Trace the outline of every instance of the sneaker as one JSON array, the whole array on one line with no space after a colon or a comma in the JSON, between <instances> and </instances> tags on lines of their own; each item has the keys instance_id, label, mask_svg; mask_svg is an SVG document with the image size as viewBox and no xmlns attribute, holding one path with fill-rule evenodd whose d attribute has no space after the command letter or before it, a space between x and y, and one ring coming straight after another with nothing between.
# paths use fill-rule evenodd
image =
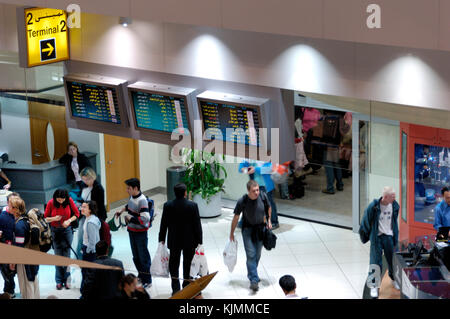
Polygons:
<instances>
[{"instance_id":1,"label":"sneaker","mask_svg":"<svg viewBox=\"0 0 450 319\"><path fill-rule=\"evenodd\" d=\"M278 223L276 224L272 224L272 230L278 229L280 227Z\"/></svg>"},{"instance_id":2,"label":"sneaker","mask_svg":"<svg viewBox=\"0 0 450 319\"><path fill-rule=\"evenodd\" d=\"M373 298L378 298L378 288L371 288L370 291L370 296Z\"/></svg>"},{"instance_id":3,"label":"sneaker","mask_svg":"<svg viewBox=\"0 0 450 319\"><path fill-rule=\"evenodd\" d=\"M254 291L255 292L259 290L259 287L257 282L251 282L250 287L250 289Z\"/></svg>"},{"instance_id":4,"label":"sneaker","mask_svg":"<svg viewBox=\"0 0 450 319\"><path fill-rule=\"evenodd\" d=\"M56 285L56 289L58 290L62 290L63 286L63 285L59 283Z\"/></svg>"},{"instance_id":5,"label":"sneaker","mask_svg":"<svg viewBox=\"0 0 450 319\"><path fill-rule=\"evenodd\" d=\"M326 189L324 189L323 188L322 193L329 194L335 194L335 192L334 191L330 191Z\"/></svg>"},{"instance_id":6,"label":"sneaker","mask_svg":"<svg viewBox=\"0 0 450 319\"><path fill-rule=\"evenodd\" d=\"M338 191L343 191L344 189L342 186L341 188L337 188Z\"/></svg>"},{"instance_id":7,"label":"sneaker","mask_svg":"<svg viewBox=\"0 0 450 319\"><path fill-rule=\"evenodd\" d=\"M398 284L395 280L392 280L392 284L393 286L396 290L400 290L400 286Z\"/></svg>"},{"instance_id":8,"label":"sneaker","mask_svg":"<svg viewBox=\"0 0 450 319\"><path fill-rule=\"evenodd\" d=\"M65 289L71 289L71 285L70 284L66 282L64 286L65 286Z\"/></svg>"},{"instance_id":9,"label":"sneaker","mask_svg":"<svg viewBox=\"0 0 450 319\"><path fill-rule=\"evenodd\" d=\"M16 298L16 294L14 293L8 293L8 294L10 298L11 299L12 299Z\"/></svg>"}]
</instances>

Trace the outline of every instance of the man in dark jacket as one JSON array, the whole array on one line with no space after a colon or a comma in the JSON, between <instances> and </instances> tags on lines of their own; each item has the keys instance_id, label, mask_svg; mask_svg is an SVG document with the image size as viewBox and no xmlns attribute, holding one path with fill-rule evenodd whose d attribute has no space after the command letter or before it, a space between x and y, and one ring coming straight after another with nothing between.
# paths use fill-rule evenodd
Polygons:
<instances>
[{"instance_id":1,"label":"man in dark jacket","mask_svg":"<svg viewBox=\"0 0 450 319\"><path fill-rule=\"evenodd\" d=\"M118 297L119 293L119 283L124 274L123 267L123 263L119 260L108 257L108 244L104 241L100 240L96 245L96 250L97 258L94 263L111 266L120 267L123 271L114 270L92 269L88 270L84 285L83 287L81 299L86 299L90 300L97 299L113 299Z\"/></svg>"},{"instance_id":2,"label":"man in dark jacket","mask_svg":"<svg viewBox=\"0 0 450 319\"><path fill-rule=\"evenodd\" d=\"M180 283L178 279L179 275L179 269L181 252L183 252L183 288L189 284L191 263L197 246L202 244L202 228L197 204L186 199L187 193L187 189L185 184L177 184L174 188L176 199L169 201L164 204L159 236L159 242L165 243L166 237L167 230L168 232L167 246L170 251L169 265L169 269L172 280L172 295L180 290Z\"/></svg>"},{"instance_id":3,"label":"man in dark jacket","mask_svg":"<svg viewBox=\"0 0 450 319\"><path fill-rule=\"evenodd\" d=\"M393 284L396 289L400 289L398 285L395 281L393 275L393 257L394 249L398 242L398 216L400 207L395 198L395 192L392 187L385 186L383 190L383 194L380 199L376 199L367 207L359 230L360 238L363 243L370 241L370 265L378 265L381 275L382 265L382 258L383 250L388 264L388 272ZM374 299L378 297L378 288L375 287L371 289L371 295ZM371 269L369 275L373 274L375 270Z\"/></svg>"}]
</instances>

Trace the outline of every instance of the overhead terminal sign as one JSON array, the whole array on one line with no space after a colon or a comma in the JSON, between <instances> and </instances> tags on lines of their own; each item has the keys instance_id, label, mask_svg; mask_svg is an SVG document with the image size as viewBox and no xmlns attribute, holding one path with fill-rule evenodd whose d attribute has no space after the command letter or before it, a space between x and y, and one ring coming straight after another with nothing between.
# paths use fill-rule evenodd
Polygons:
<instances>
[{"instance_id":1,"label":"overhead terminal sign","mask_svg":"<svg viewBox=\"0 0 450 319\"><path fill-rule=\"evenodd\" d=\"M30 67L57 62L69 59L69 45L68 38L67 15L64 10L45 8L29 8L24 10L25 20L28 68Z\"/></svg>"}]
</instances>

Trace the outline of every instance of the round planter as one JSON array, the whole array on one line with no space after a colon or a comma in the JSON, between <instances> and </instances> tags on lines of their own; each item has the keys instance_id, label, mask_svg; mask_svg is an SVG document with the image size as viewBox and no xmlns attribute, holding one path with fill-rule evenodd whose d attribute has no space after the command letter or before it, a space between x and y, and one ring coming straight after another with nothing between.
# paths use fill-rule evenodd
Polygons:
<instances>
[{"instance_id":1,"label":"round planter","mask_svg":"<svg viewBox=\"0 0 450 319\"><path fill-rule=\"evenodd\" d=\"M197 203L199 211L200 217L203 218L212 218L217 217L221 215L221 194L219 191L219 193L211 197L209 203L206 202L201 196L197 194L193 196L193 201Z\"/></svg>"}]
</instances>

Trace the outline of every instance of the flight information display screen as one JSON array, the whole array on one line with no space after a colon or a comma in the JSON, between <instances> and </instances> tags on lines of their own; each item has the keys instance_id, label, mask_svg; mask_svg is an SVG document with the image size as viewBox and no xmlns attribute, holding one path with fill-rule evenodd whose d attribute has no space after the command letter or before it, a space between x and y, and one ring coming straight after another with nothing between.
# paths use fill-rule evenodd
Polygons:
<instances>
[{"instance_id":1,"label":"flight information display screen","mask_svg":"<svg viewBox=\"0 0 450 319\"><path fill-rule=\"evenodd\" d=\"M82 118L117 124L121 124L121 120L117 94L117 89L113 87L95 84L90 84L74 81L66 81L67 91L71 109L72 116Z\"/></svg>"},{"instance_id":2,"label":"flight information display screen","mask_svg":"<svg viewBox=\"0 0 450 319\"><path fill-rule=\"evenodd\" d=\"M188 122L188 117L186 101L186 97L178 97L147 92L131 90L131 96L136 122L137 128L140 128L171 133L176 130L178 133L183 134L188 132L184 129L189 129Z\"/></svg>"},{"instance_id":3,"label":"flight information display screen","mask_svg":"<svg viewBox=\"0 0 450 319\"><path fill-rule=\"evenodd\" d=\"M259 146L259 131L261 120L257 107L251 107L220 102L216 102L203 100L199 100L199 106L202 117L204 129L209 130L212 134L221 132L222 136L222 139L228 142L245 144L248 145ZM234 129L229 132L227 132L227 129ZM253 127L256 131L251 130Z\"/></svg>"}]
</instances>

